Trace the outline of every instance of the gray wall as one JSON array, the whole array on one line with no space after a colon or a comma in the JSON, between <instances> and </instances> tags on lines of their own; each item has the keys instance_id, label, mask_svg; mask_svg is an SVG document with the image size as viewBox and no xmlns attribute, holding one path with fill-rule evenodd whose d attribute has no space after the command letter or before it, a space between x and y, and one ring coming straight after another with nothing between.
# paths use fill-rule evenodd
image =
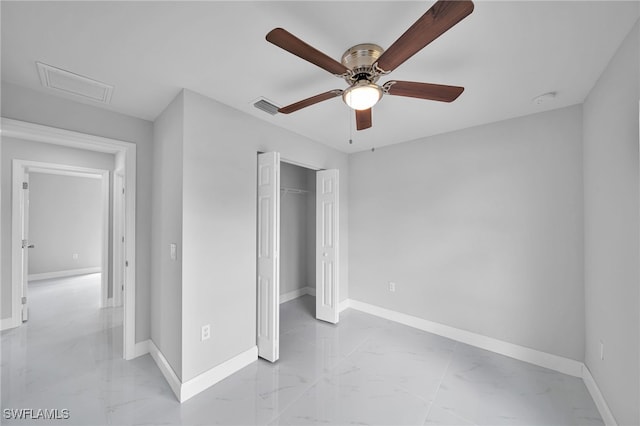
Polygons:
<instances>
[{"instance_id":1,"label":"gray wall","mask_svg":"<svg viewBox=\"0 0 640 426\"><path fill-rule=\"evenodd\" d=\"M178 377L182 377L182 225L183 160L182 162L184 105L182 91L154 122L153 179L152 251L151 290L151 337L155 344L164 355ZM176 261L171 261L169 246L173 242L178 248Z\"/></svg>"},{"instance_id":2,"label":"gray wall","mask_svg":"<svg viewBox=\"0 0 640 426\"><path fill-rule=\"evenodd\" d=\"M280 295L308 286L315 287L315 171L283 162L281 162L281 187L294 188L309 191L300 194L281 192L280 245Z\"/></svg>"},{"instance_id":3,"label":"gray wall","mask_svg":"<svg viewBox=\"0 0 640 426\"><path fill-rule=\"evenodd\" d=\"M35 246L29 253L29 275L88 268L102 267L103 235L103 213L102 180L93 178L56 175L57 174L29 173L29 239ZM77 259L72 258L74 254L78 254Z\"/></svg>"},{"instance_id":4,"label":"gray wall","mask_svg":"<svg viewBox=\"0 0 640 426\"><path fill-rule=\"evenodd\" d=\"M114 155L88 151L35 142L14 139L3 136L0 147L1 163L0 169L1 193L1 222L2 266L1 288L2 302L2 318L8 318L12 316L11 309L12 292L11 279L12 274L11 261L11 242L12 212L11 208L12 198L11 184L12 180L12 159L18 159L45 162L111 170L114 165Z\"/></svg>"},{"instance_id":5,"label":"gray wall","mask_svg":"<svg viewBox=\"0 0 640 426\"><path fill-rule=\"evenodd\" d=\"M640 425L640 348L639 241L639 201L638 103L640 99L639 84L639 31L637 23L613 58L584 103L584 172L586 327L586 348L585 363L591 371L618 423L622 425ZM600 359L600 341L604 343L604 360Z\"/></svg>"},{"instance_id":6,"label":"gray wall","mask_svg":"<svg viewBox=\"0 0 640 426\"><path fill-rule=\"evenodd\" d=\"M350 298L520 345L582 361L584 352L584 326L581 107L575 106L553 111L467 129L350 156ZM389 281L396 282L396 293L388 292Z\"/></svg>"},{"instance_id":7,"label":"gray wall","mask_svg":"<svg viewBox=\"0 0 640 426\"><path fill-rule=\"evenodd\" d=\"M256 342L256 187L257 151L280 151L283 158L319 168L338 168L341 174L340 219L340 232L341 244L340 299L346 298L348 270L348 164L347 155L252 117L195 93L185 91L184 139L182 286L183 319L182 326L182 379L185 381L255 346ZM211 339L200 342L200 327L205 324L211 324Z\"/></svg>"},{"instance_id":8,"label":"gray wall","mask_svg":"<svg viewBox=\"0 0 640 426\"><path fill-rule=\"evenodd\" d=\"M136 342L150 339L150 276L151 196L151 159L153 136L153 124L148 121L109 111L105 109L87 105L3 82L2 87L1 112L3 117L111 138L135 143L137 147L136 204ZM3 264L2 271L4 288L6 279L11 273ZM11 216L3 211L1 216L3 224ZM3 244L9 234L3 230ZM2 252L4 258L7 251L3 245ZM2 318L9 316L3 309ZM2 175L5 176L5 167L3 162ZM2 197L6 197L3 189ZM7 303L3 297L3 305Z\"/></svg>"}]
</instances>

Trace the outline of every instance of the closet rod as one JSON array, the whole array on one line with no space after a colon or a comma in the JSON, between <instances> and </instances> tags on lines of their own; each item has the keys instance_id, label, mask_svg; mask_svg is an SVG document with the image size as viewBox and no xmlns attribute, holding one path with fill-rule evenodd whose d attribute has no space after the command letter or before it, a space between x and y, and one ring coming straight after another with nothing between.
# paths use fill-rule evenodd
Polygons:
<instances>
[{"instance_id":1,"label":"closet rod","mask_svg":"<svg viewBox=\"0 0 640 426\"><path fill-rule=\"evenodd\" d=\"M290 193L293 194L302 194L307 193L310 191L301 189L288 187L281 187L280 190L284 192L284 194Z\"/></svg>"}]
</instances>

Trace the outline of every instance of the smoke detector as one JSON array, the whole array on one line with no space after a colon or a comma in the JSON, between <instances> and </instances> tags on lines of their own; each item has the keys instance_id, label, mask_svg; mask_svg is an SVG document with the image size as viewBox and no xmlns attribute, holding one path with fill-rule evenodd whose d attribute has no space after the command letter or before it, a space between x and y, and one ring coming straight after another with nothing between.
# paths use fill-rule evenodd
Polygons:
<instances>
[{"instance_id":1,"label":"smoke detector","mask_svg":"<svg viewBox=\"0 0 640 426\"><path fill-rule=\"evenodd\" d=\"M532 102L538 105L542 104L551 100L555 99L557 92L549 92L538 96L533 99Z\"/></svg>"}]
</instances>

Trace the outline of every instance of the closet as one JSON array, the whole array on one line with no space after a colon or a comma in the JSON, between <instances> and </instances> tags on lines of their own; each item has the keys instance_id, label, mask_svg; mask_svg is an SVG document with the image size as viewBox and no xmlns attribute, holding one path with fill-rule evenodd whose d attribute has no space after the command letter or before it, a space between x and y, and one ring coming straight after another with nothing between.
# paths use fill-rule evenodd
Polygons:
<instances>
[{"instance_id":1,"label":"closet","mask_svg":"<svg viewBox=\"0 0 640 426\"><path fill-rule=\"evenodd\" d=\"M316 235L315 200L316 172L312 170L281 161L280 176L280 304L306 294L315 295L315 282L316 278L315 263L315 239ZM316 312L311 312L314 317Z\"/></svg>"},{"instance_id":2,"label":"closet","mask_svg":"<svg viewBox=\"0 0 640 426\"><path fill-rule=\"evenodd\" d=\"M275 363L279 357L280 302L288 300L307 294L315 294L315 312L310 312L316 319L337 324L339 319L339 171L335 169L311 170L281 161L279 152L258 153L257 176L257 238L256 309L257 319L256 340L259 357Z\"/></svg>"}]
</instances>

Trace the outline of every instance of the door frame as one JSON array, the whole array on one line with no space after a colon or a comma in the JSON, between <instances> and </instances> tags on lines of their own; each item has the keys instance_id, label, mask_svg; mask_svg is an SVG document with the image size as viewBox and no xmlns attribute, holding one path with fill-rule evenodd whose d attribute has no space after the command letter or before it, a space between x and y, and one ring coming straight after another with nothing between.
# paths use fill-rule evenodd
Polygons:
<instances>
[{"instance_id":1,"label":"door frame","mask_svg":"<svg viewBox=\"0 0 640 426\"><path fill-rule=\"evenodd\" d=\"M136 266L136 147L134 143L76 132L12 119L2 118L0 130L1 137L7 137L111 154L115 154L115 169L123 168L125 176L125 225L128 237L125 243L125 248L127 259L124 300L123 344L124 359L135 359ZM21 326L20 313L16 309L16 301L20 301L16 287L17 283L12 272L12 311L11 324L7 328ZM12 264L16 254L12 248Z\"/></svg>"},{"instance_id":2,"label":"door frame","mask_svg":"<svg viewBox=\"0 0 640 426\"><path fill-rule=\"evenodd\" d=\"M316 172L326 169L294 160L289 157L285 157L278 151L270 151L258 151L257 154L263 154L269 152L274 152L279 154L278 169L278 174L280 174L280 166L283 162L305 168L306 168ZM337 315L335 321L329 321L337 324L340 311L338 307L339 299L337 295L339 294L339 269L336 273L336 278L333 284L333 292L336 296L336 307ZM256 336L257 341L259 332L258 333L259 322L258 307L256 304L256 317L257 321ZM275 299L279 310L280 300L280 296L278 293ZM259 241L259 227L256 225L256 241ZM260 219L258 209L256 207L256 224ZM258 247L256 247L256 268L259 261L257 253L258 253ZM258 200L258 189L256 185L256 200ZM318 222L316 217L316 233L318 229ZM318 280L316 279L315 289L317 289L318 284ZM256 282L258 279L258 272L256 269ZM255 300L259 303L258 293ZM316 252L316 263L319 255ZM259 174L259 166L257 163L257 171ZM336 214L339 215L339 209ZM316 240L316 249L318 244ZM278 204L280 201L278 196L278 198ZM316 200L318 195L316 193Z\"/></svg>"},{"instance_id":3,"label":"door frame","mask_svg":"<svg viewBox=\"0 0 640 426\"><path fill-rule=\"evenodd\" d=\"M124 287L125 275L121 272L125 270L126 254L124 243L126 240L126 228L124 224L126 205L124 189L124 172L121 168L113 171L113 190L111 191L113 195L113 233L112 238L113 248L112 252L113 254L112 277L113 296L111 300L111 305L115 307L121 306L123 302L123 297L122 285ZM122 279L121 283L115 281Z\"/></svg>"},{"instance_id":4,"label":"door frame","mask_svg":"<svg viewBox=\"0 0 640 426\"><path fill-rule=\"evenodd\" d=\"M22 250L22 244L20 230L24 219L28 222L29 218L23 218L24 211L21 207L21 187L27 174L35 173L61 175L65 176L97 179L101 180L101 199L103 217L102 221L101 278L100 307L104 308L109 306L108 295L109 270L108 266L109 252L109 242L108 235L110 218L109 205L110 172L107 170L73 166L62 164L13 159L13 170L12 179L12 279L13 283L25 281L24 272L20 266L20 256L13 255L16 250ZM16 297L12 301L16 303ZM26 293L21 295L25 297Z\"/></svg>"}]
</instances>

